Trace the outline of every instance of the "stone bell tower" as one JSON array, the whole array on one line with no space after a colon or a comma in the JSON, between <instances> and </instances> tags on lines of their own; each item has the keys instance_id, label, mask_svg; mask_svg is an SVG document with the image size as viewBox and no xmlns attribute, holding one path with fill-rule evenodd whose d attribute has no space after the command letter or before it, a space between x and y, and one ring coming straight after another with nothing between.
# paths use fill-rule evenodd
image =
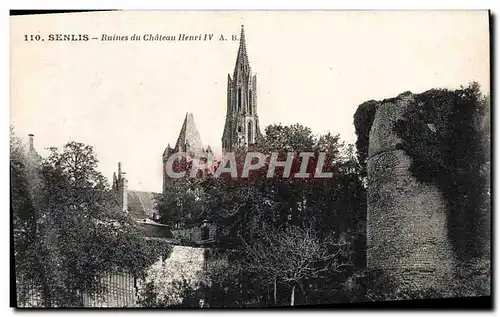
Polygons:
<instances>
[{"instance_id":1,"label":"stone bell tower","mask_svg":"<svg viewBox=\"0 0 500 317\"><path fill-rule=\"evenodd\" d=\"M227 105L226 120L222 140L222 146L223 152L234 151L238 149L245 148L256 142L256 139L260 134L259 124L257 112L257 79L256 75L252 75L251 67L250 67L247 53L245 36L243 25L241 31L240 40L233 77L228 73L227 96Z\"/></svg>"}]
</instances>

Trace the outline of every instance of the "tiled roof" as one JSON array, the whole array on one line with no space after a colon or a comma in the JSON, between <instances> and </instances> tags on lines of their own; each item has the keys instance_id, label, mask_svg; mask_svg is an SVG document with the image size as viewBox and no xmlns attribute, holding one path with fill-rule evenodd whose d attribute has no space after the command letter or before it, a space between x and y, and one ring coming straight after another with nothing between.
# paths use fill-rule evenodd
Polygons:
<instances>
[{"instance_id":1,"label":"tiled roof","mask_svg":"<svg viewBox=\"0 0 500 317\"><path fill-rule=\"evenodd\" d=\"M183 124L174 150L177 152L180 148L183 151L188 152L192 151L196 152L203 149L203 146L199 132L194 122L194 117L192 113L187 113Z\"/></svg>"},{"instance_id":2,"label":"tiled roof","mask_svg":"<svg viewBox=\"0 0 500 317\"><path fill-rule=\"evenodd\" d=\"M161 238L171 239L175 238L169 226L157 223L153 221L145 220L141 221L137 221L137 222L142 229L144 233L147 238Z\"/></svg>"},{"instance_id":3,"label":"tiled roof","mask_svg":"<svg viewBox=\"0 0 500 317\"><path fill-rule=\"evenodd\" d=\"M128 211L133 219L142 219L151 218L155 209L155 198L161 195L160 194L151 192L135 191L128 190L127 205L128 203Z\"/></svg>"}]
</instances>

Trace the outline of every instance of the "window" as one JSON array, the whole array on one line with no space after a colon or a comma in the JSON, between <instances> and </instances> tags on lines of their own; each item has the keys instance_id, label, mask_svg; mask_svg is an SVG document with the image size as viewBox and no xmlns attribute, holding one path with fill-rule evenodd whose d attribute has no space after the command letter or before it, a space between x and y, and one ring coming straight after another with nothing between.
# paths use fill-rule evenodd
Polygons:
<instances>
[{"instance_id":1,"label":"window","mask_svg":"<svg viewBox=\"0 0 500 317\"><path fill-rule=\"evenodd\" d=\"M240 110L241 108L241 88L238 88L237 103L237 109Z\"/></svg>"},{"instance_id":2,"label":"window","mask_svg":"<svg viewBox=\"0 0 500 317\"><path fill-rule=\"evenodd\" d=\"M252 135L253 137L252 131L253 133L252 128L252 122L248 122L248 144L252 144L253 142L253 140Z\"/></svg>"},{"instance_id":3,"label":"window","mask_svg":"<svg viewBox=\"0 0 500 317\"><path fill-rule=\"evenodd\" d=\"M252 91L250 88L248 98L248 104L249 114L252 115Z\"/></svg>"}]
</instances>

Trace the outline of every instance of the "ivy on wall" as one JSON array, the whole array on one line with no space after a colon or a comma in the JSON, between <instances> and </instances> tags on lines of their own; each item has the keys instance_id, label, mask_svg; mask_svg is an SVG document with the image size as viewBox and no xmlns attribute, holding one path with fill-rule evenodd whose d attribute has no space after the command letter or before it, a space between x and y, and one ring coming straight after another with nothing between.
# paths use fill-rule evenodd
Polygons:
<instances>
[{"instance_id":1,"label":"ivy on wall","mask_svg":"<svg viewBox=\"0 0 500 317\"><path fill-rule=\"evenodd\" d=\"M369 134L375 117L376 107L378 102L374 100L369 100L358 106L358 108L354 116L354 120L355 132L357 136L356 146L357 150L357 157L359 162L361 166L361 176L366 178L367 174L367 165L369 138Z\"/></svg>"},{"instance_id":2,"label":"ivy on wall","mask_svg":"<svg viewBox=\"0 0 500 317\"><path fill-rule=\"evenodd\" d=\"M434 89L415 95L415 101L409 105L401 120L394 125L394 130L404 141L397 146L402 149L412 158L411 173L420 181L436 185L441 191L447 203L448 235L457 257L462 260L467 260L482 254L489 243L489 163L490 157L489 98L481 95L478 83L472 83L467 87L456 90Z\"/></svg>"},{"instance_id":3,"label":"ivy on wall","mask_svg":"<svg viewBox=\"0 0 500 317\"><path fill-rule=\"evenodd\" d=\"M460 260L467 260L485 253L488 249L490 237L490 97L482 95L478 83L472 83L468 86L455 90L433 89L414 96L414 101L409 104L402 119L394 124L394 130L403 140L396 147L405 151L412 159L410 170L413 176L422 182L436 185L442 193L447 204L447 231L455 253ZM354 116L354 121L357 138L356 144L358 159L362 167L362 175L367 177L366 161L368 157L369 135L374 119L377 105L386 102L397 102L396 98L379 102L371 100L360 105Z\"/></svg>"},{"instance_id":4,"label":"ivy on wall","mask_svg":"<svg viewBox=\"0 0 500 317\"><path fill-rule=\"evenodd\" d=\"M163 240L157 239L159 240L149 239L147 242L149 249L153 262L156 262L160 257L164 259L165 259L169 258L171 254L173 249L172 245L168 242Z\"/></svg>"}]
</instances>

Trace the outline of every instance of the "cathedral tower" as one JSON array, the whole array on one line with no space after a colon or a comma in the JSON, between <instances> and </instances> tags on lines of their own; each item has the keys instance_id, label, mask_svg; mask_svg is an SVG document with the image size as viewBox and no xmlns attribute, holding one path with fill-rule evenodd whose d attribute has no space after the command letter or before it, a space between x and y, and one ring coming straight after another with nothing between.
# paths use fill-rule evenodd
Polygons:
<instances>
[{"instance_id":1,"label":"cathedral tower","mask_svg":"<svg viewBox=\"0 0 500 317\"><path fill-rule=\"evenodd\" d=\"M256 75L252 75L251 68L249 64L246 47L244 30L242 25L239 47L233 75L233 79L228 73L227 98L227 105L226 120L222 140L222 146L223 152L235 151L235 150L248 147L248 145L254 144L260 133L257 111L257 79Z\"/></svg>"}]
</instances>

